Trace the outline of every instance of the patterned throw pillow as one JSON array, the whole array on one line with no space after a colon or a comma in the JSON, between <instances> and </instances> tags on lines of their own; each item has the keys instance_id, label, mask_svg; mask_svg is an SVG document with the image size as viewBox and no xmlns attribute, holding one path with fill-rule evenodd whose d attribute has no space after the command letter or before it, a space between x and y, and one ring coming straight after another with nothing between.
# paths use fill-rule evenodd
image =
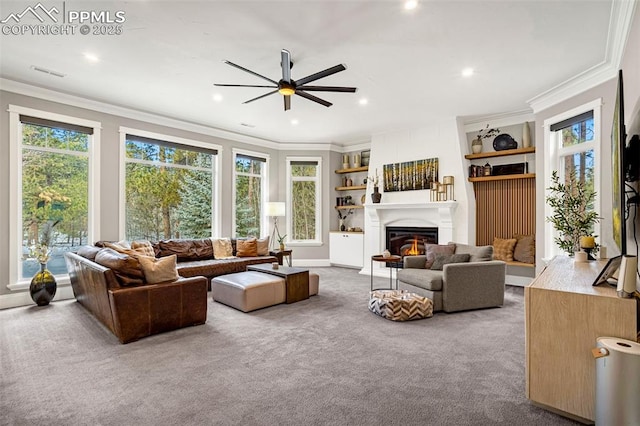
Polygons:
<instances>
[{"instance_id":1,"label":"patterned throw pillow","mask_svg":"<svg viewBox=\"0 0 640 426\"><path fill-rule=\"evenodd\" d=\"M141 253L141 254L146 256L155 257L155 252L151 243L151 242L145 240L141 240L139 241L135 241L131 242L131 248L137 252Z\"/></svg>"},{"instance_id":2,"label":"patterned throw pillow","mask_svg":"<svg viewBox=\"0 0 640 426\"><path fill-rule=\"evenodd\" d=\"M469 254L455 254L451 255L441 254L437 254L435 259L431 267L431 270L443 270L443 266L447 264L456 263L464 263L469 262L471 255Z\"/></svg>"},{"instance_id":3,"label":"patterned throw pillow","mask_svg":"<svg viewBox=\"0 0 640 426\"><path fill-rule=\"evenodd\" d=\"M219 238L217 239L212 239L214 255L214 259L222 259L233 258L233 250L230 238Z\"/></svg>"},{"instance_id":4,"label":"patterned throw pillow","mask_svg":"<svg viewBox=\"0 0 640 426\"><path fill-rule=\"evenodd\" d=\"M456 245L452 244L445 245L431 244L426 243L425 245L426 257L425 268L430 270L437 254L453 255L455 251Z\"/></svg>"},{"instance_id":5,"label":"patterned throw pillow","mask_svg":"<svg viewBox=\"0 0 640 426\"><path fill-rule=\"evenodd\" d=\"M525 263L531 264L535 264L535 235L526 235L516 234L515 237L517 240L513 255L514 260Z\"/></svg>"},{"instance_id":6,"label":"patterned throw pillow","mask_svg":"<svg viewBox=\"0 0 640 426\"><path fill-rule=\"evenodd\" d=\"M258 256L257 247L257 240L254 238L249 238L244 240L238 239L236 243L237 250L235 255L238 257L254 257Z\"/></svg>"},{"instance_id":7,"label":"patterned throw pillow","mask_svg":"<svg viewBox=\"0 0 640 426\"><path fill-rule=\"evenodd\" d=\"M176 254L159 258L144 256L140 256L138 259L146 280L147 284L154 284L164 282L177 280L179 276L176 268L177 264L177 257Z\"/></svg>"},{"instance_id":8,"label":"patterned throw pillow","mask_svg":"<svg viewBox=\"0 0 640 426\"><path fill-rule=\"evenodd\" d=\"M517 239L504 239L495 237L493 242L494 250L493 256L494 260L510 261L514 260L513 254Z\"/></svg>"}]
</instances>

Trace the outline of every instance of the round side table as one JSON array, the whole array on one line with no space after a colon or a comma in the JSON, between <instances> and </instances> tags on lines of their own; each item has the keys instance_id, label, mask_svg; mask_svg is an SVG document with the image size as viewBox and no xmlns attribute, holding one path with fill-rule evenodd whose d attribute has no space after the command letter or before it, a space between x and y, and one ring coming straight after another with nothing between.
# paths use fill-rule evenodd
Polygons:
<instances>
[{"instance_id":1,"label":"round side table","mask_svg":"<svg viewBox=\"0 0 640 426\"><path fill-rule=\"evenodd\" d=\"M389 277L390 281L389 285L389 289L393 289L393 278L392 278L394 266L396 270L396 291L398 288L398 280L397 276L398 268L398 264L402 259L402 257L397 255L393 255L385 257L382 255L375 255L371 257L371 266L370 273L371 287L371 291L374 291L373 284L373 262L394 263L389 268Z\"/></svg>"}]
</instances>

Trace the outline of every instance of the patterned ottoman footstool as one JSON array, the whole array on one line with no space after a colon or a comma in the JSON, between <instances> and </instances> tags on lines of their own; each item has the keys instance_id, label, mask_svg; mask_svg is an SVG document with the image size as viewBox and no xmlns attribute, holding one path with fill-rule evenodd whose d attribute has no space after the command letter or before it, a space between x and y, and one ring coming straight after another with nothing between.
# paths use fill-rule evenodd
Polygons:
<instances>
[{"instance_id":1,"label":"patterned ottoman footstool","mask_svg":"<svg viewBox=\"0 0 640 426\"><path fill-rule=\"evenodd\" d=\"M403 321L427 318L433 316L433 305L432 300L403 290L377 290L371 292L369 304L369 310L375 314L387 319L395 321Z\"/></svg>"}]
</instances>

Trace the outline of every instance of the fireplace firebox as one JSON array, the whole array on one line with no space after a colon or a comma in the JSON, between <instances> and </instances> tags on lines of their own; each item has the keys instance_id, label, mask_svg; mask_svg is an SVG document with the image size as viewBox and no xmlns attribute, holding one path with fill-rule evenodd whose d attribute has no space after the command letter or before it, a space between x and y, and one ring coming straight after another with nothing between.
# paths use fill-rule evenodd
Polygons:
<instances>
[{"instance_id":1,"label":"fireplace firebox","mask_svg":"<svg viewBox=\"0 0 640 426\"><path fill-rule=\"evenodd\" d=\"M438 244L438 227L402 227L388 226L386 229L386 246L392 255L404 256L417 255L425 255L425 244Z\"/></svg>"}]
</instances>

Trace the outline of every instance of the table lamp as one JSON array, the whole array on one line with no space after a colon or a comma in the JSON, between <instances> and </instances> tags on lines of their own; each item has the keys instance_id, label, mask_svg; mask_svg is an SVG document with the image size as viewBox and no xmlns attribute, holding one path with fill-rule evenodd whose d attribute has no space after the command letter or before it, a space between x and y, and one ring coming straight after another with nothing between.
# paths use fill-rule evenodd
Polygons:
<instances>
[{"instance_id":1,"label":"table lamp","mask_svg":"<svg viewBox=\"0 0 640 426\"><path fill-rule=\"evenodd\" d=\"M273 231L271 236L270 245L273 249L278 246L275 244L276 236L280 236L278 225L278 217L285 216L285 202L266 202L266 215L272 217L274 222Z\"/></svg>"}]
</instances>

